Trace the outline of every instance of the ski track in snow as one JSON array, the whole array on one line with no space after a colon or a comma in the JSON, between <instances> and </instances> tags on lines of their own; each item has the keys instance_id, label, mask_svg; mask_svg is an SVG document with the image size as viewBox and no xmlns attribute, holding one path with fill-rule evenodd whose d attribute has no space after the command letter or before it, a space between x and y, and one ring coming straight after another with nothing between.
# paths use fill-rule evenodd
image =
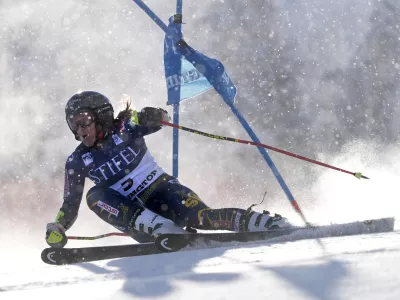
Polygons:
<instances>
[{"instance_id":1,"label":"ski track in snow","mask_svg":"<svg viewBox=\"0 0 400 300\"><path fill-rule=\"evenodd\" d=\"M174 253L153 255L141 257L117 259L69 266L57 266L41 265L12 272L0 272L0 299L23 299L37 297L41 299L69 299L73 297L89 299L216 299L266 299L272 296L277 299L400 299L400 276L398 272L400 265L400 231L393 232L340 237L320 238L322 246L313 239L290 241L285 237L272 240L242 244L230 243L220 247L205 249L191 249Z\"/></svg>"}]
</instances>

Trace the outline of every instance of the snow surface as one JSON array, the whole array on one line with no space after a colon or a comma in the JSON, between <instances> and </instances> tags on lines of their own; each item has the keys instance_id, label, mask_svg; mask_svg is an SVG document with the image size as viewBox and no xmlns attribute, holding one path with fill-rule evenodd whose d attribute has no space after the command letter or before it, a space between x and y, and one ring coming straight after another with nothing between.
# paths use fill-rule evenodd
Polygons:
<instances>
[{"instance_id":1,"label":"snow surface","mask_svg":"<svg viewBox=\"0 0 400 300\"><path fill-rule=\"evenodd\" d=\"M288 242L284 241L276 243L262 242L236 245L232 244L218 248L190 250L176 253L153 255L142 257L118 259L67 266L52 266L37 263L40 259L39 252L34 264L14 271L0 272L0 299L84 299L252 299L347 299L400 299L400 230L395 232L320 239L323 247L313 239Z\"/></svg>"}]
</instances>

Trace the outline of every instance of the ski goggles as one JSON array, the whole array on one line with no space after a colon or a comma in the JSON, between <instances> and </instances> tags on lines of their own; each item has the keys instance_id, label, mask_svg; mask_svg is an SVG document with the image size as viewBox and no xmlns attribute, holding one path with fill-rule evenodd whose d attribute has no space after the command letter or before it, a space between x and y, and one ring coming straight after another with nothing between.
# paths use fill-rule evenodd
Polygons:
<instances>
[{"instance_id":1,"label":"ski goggles","mask_svg":"<svg viewBox=\"0 0 400 300\"><path fill-rule=\"evenodd\" d=\"M95 119L91 113L87 111L83 111L71 116L67 118L67 122L70 128L73 132L78 132L76 131L80 128L78 127L84 128L88 127L90 125L95 122Z\"/></svg>"}]
</instances>

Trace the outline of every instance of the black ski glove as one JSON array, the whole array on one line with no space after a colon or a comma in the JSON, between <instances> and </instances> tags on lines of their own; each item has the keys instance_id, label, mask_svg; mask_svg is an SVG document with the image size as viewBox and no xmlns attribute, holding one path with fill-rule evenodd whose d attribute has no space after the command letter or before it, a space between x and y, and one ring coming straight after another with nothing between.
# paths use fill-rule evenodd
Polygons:
<instances>
[{"instance_id":1,"label":"black ski glove","mask_svg":"<svg viewBox=\"0 0 400 300\"><path fill-rule=\"evenodd\" d=\"M148 107L144 107L138 114L139 125L147 127L152 127L161 126L160 121L163 121L170 122L171 120L169 116L168 112L160 108Z\"/></svg>"}]
</instances>

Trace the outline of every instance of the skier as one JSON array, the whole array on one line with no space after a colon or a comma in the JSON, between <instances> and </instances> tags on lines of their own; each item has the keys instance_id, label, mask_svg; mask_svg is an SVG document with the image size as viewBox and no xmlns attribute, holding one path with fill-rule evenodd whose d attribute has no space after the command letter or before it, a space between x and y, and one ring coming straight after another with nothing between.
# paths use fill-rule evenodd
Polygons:
<instances>
[{"instance_id":1,"label":"skier","mask_svg":"<svg viewBox=\"0 0 400 300\"><path fill-rule=\"evenodd\" d=\"M145 107L138 114L130 108L130 103L114 118L113 106L107 97L95 91L85 91L74 95L68 100L65 110L67 124L77 140L82 142L67 160L65 166L64 200L54 222L47 224L46 233L46 242L52 247L64 247L68 241L64 232L70 228L77 218L84 189L85 178L89 178L95 185L87 192L86 199L88 207L102 219L122 232L126 233L139 242L149 242L162 233L186 233L192 229L240 231L264 231L272 228L288 226L286 220L279 215L271 216L268 212L258 213L249 209L231 208L211 209L190 189L182 184L174 177L168 174L159 166L146 146L144 136L154 133L161 129L160 120L169 121L168 113L161 108Z\"/></svg>"}]
</instances>

